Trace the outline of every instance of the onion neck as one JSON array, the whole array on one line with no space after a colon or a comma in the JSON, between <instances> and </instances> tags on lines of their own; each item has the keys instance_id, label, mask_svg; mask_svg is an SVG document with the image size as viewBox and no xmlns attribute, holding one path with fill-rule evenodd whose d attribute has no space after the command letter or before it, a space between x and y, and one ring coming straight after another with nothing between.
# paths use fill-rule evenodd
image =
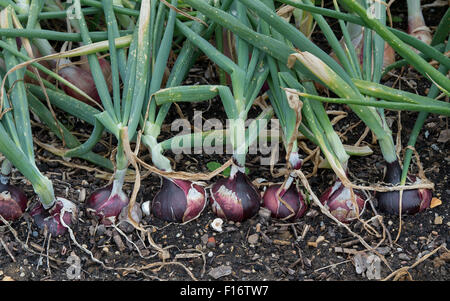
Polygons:
<instances>
[{"instance_id":1,"label":"onion neck","mask_svg":"<svg viewBox=\"0 0 450 301\"><path fill-rule=\"evenodd\" d=\"M116 170L114 178L113 185L111 192L110 197L115 195L119 195L123 194L123 186L127 170L126 168L124 169Z\"/></svg>"},{"instance_id":2,"label":"onion neck","mask_svg":"<svg viewBox=\"0 0 450 301\"><path fill-rule=\"evenodd\" d=\"M144 130L144 134L141 138L142 142L149 150L151 152L153 164L159 169L165 171L172 171L171 165L169 159L163 155L163 149L161 144L157 142L157 138L160 133L160 127L157 125L146 120Z\"/></svg>"},{"instance_id":3,"label":"onion neck","mask_svg":"<svg viewBox=\"0 0 450 301\"><path fill-rule=\"evenodd\" d=\"M5 185L9 183L10 174L11 174L12 165L8 159L5 159L2 163L0 175L0 183Z\"/></svg>"},{"instance_id":4,"label":"onion neck","mask_svg":"<svg viewBox=\"0 0 450 301\"><path fill-rule=\"evenodd\" d=\"M387 162L387 167L384 181L391 184L395 185L399 184L401 179L402 169L397 159L395 161L391 163Z\"/></svg>"}]
</instances>

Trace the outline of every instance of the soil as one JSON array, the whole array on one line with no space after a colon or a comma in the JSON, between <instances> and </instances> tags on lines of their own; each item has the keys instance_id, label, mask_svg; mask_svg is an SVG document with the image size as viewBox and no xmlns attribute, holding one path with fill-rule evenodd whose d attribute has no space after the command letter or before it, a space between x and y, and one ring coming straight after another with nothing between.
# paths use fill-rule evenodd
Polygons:
<instances>
[{"instance_id":1,"label":"soil","mask_svg":"<svg viewBox=\"0 0 450 301\"><path fill-rule=\"evenodd\" d=\"M222 233L212 229L211 222L216 218L208 206L198 219L186 224L167 223L150 216L143 217L142 224L149 231L154 242L169 252L162 254L151 247L146 237L140 237L138 231L128 231L124 234L112 227L105 227L86 214L84 201L94 190L107 184L107 180L100 178L95 166L77 159L65 161L38 147L37 152L39 168L53 181L57 195L73 200L79 208L78 222L72 229L79 247L68 234L58 237L51 237L36 227L27 213L9 227L0 225L0 280L176 280L238 280L242 281L281 280L297 281L304 280L367 280L371 276L367 273L358 273L358 259L371 254L348 230L338 225L312 205L306 215L298 221L290 222L266 218L260 214L242 223L224 222ZM443 201L441 205L415 215L393 216L383 215L383 223L387 231L385 237L377 236L357 221L349 225L350 229L361 236L370 246L378 246L378 259L382 259L379 269L381 280L400 268L407 267L406 271L388 279L405 280L450 280L449 252L446 247L450 242L449 229L450 193L449 180L450 164L449 143L438 139L442 131L448 129L448 119L434 115L429 115L416 146L426 177L436 185L433 196ZM382 180L384 167L379 148L368 135L361 144L369 145L375 153L366 157L352 157L349 164L351 178L366 183L376 183ZM175 160L177 170L196 172L209 172L205 164L211 161L226 162L229 157L214 155L167 155ZM204 119L224 114L218 99L209 103L197 104L193 108L180 103L181 111L192 121L193 110L202 110ZM282 182L282 178L273 179L268 166L260 166L258 154L248 157L249 178L263 178L273 182ZM137 199L138 204L151 199L159 189L160 179L153 174L143 179ZM332 170L320 169L317 174L309 179L313 191L318 195L334 182ZM428 86L414 70L406 70L400 83L406 89L411 89L405 80L422 95ZM401 114L401 145L405 146L417 114L409 112ZM215 76L204 76L205 68L213 74L214 70L207 63L196 66L199 71L188 78L190 82L213 83ZM327 109L347 111L348 116L336 124L336 130L343 132L358 119L344 106L331 106ZM36 124L34 131L38 140L61 147L60 141ZM360 124L344 135L345 144L355 144L366 128ZM442 8L430 8L423 11L427 21L433 27ZM397 131L397 113L390 110L387 114L395 139ZM90 127L76 120L66 117L66 122L72 124L74 130ZM406 19L405 8L395 4L391 13ZM367 221L376 214L368 205L361 218ZM19 173L14 173L12 181L18 185L27 183ZM30 185L23 185L33 205L36 201ZM370 223L377 234L383 234L382 224ZM107 146L99 144L94 151L107 155ZM305 174L311 173L313 165L309 160L303 167ZM134 183L126 183L125 190L130 195ZM178 118L177 112L173 109L167 120ZM283 154L275 168L283 167ZM91 251L95 260L79 246ZM405 29L403 22L396 27ZM377 199L371 198L375 208ZM59 115L63 120L65 115L60 111ZM394 83L395 77L386 80ZM149 160L144 150L143 158ZM412 171L419 170L415 164Z\"/></svg>"}]
</instances>

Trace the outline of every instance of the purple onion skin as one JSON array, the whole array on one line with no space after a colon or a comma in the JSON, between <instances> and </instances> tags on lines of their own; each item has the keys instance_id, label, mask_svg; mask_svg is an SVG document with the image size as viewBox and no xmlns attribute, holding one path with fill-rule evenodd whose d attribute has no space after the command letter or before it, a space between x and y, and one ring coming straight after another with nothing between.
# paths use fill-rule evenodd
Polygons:
<instances>
[{"instance_id":1,"label":"purple onion skin","mask_svg":"<svg viewBox=\"0 0 450 301\"><path fill-rule=\"evenodd\" d=\"M357 214L356 209L353 202L351 198L350 189L344 186L341 181L337 180L333 186L328 188L320 197L320 201L330 212L336 219L343 223L349 223L357 218ZM365 201L362 195L356 190L353 191L356 197L356 202L358 206L359 213L361 213L365 205Z\"/></svg>"},{"instance_id":2,"label":"purple onion skin","mask_svg":"<svg viewBox=\"0 0 450 301\"><path fill-rule=\"evenodd\" d=\"M269 209L272 213L271 217L278 219L284 219L293 213L282 203L278 200L276 195L278 190L281 186L280 184L276 184L268 187L265 192L263 198L263 207ZM286 192L285 190L280 191L279 197L284 201L291 206L295 214L288 219L292 221L301 217L306 213L307 207L303 197L301 193L296 189L295 185L291 185Z\"/></svg>"},{"instance_id":3,"label":"purple onion skin","mask_svg":"<svg viewBox=\"0 0 450 301\"><path fill-rule=\"evenodd\" d=\"M115 222L116 219L120 213L123 208L128 205L129 201L128 197L123 193L120 195L116 194L111 197L111 193L113 185L112 184L105 187L99 189L93 192L90 196L86 202L86 207L88 212L99 220L102 224L106 225L110 225Z\"/></svg>"},{"instance_id":4,"label":"purple onion skin","mask_svg":"<svg viewBox=\"0 0 450 301\"><path fill-rule=\"evenodd\" d=\"M421 212L430 207L432 196L431 190L427 189L415 189L413 190L404 190L402 196L402 213L410 214L411 215ZM378 200L378 208L383 212L389 214L399 214L399 205L400 191L392 191L390 192L377 192L376 196ZM392 163L388 163L384 182L390 184L397 185L400 183L402 170L397 160ZM412 182L416 182L416 177L408 174L408 180Z\"/></svg>"},{"instance_id":5,"label":"purple onion skin","mask_svg":"<svg viewBox=\"0 0 450 301\"><path fill-rule=\"evenodd\" d=\"M77 66L68 66L63 68L58 71L59 75L71 83L91 97L98 104L102 103L100 98L92 76L90 72L83 69ZM92 101L81 95L65 85L61 84L62 88L66 94L79 100L90 105L93 105Z\"/></svg>"},{"instance_id":6,"label":"purple onion skin","mask_svg":"<svg viewBox=\"0 0 450 301\"><path fill-rule=\"evenodd\" d=\"M242 222L254 216L259 211L261 200L260 194L256 188L244 173L238 171L234 178L223 178L218 180L211 188L211 197L210 202L214 213L219 217L236 222Z\"/></svg>"},{"instance_id":7,"label":"purple onion skin","mask_svg":"<svg viewBox=\"0 0 450 301\"><path fill-rule=\"evenodd\" d=\"M4 219L8 221L12 221L20 218L27 207L28 199L24 192L15 186L7 184L0 183L0 214ZM2 224L1 220L0 224Z\"/></svg>"},{"instance_id":8,"label":"purple onion skin","mask_svg":"<svg viewBox=\"0 0 450 301\"><path fill-rule=\"evenodd\" d=\"M61 222L61 215L63 207L63 203L59 200L57 200L54 206L49 210L45 210L41 203L39 203L31 210L30 214L33 218L35 223L39 229L43 229L46 227L49 232L54 236L59 236L63 235L67 232L67 228ZM63 216L63 220L66 225L70 227L76 220L76 213L66 211Z\"/></svg>"},{"instance_id":9,"label":"purple onion skin","mask_svg":"<svg viewBox=\"0 0 450 301\"><path fill-rule=\"evenodd\" d=\"M199 216L206 206L206 193L203 187L186 180L174 179L170 179L163 177L161 189L154 198L152 202L152 213L158 218L169 222L184 223L190 221Z\"/></svg>"}]
</instances>

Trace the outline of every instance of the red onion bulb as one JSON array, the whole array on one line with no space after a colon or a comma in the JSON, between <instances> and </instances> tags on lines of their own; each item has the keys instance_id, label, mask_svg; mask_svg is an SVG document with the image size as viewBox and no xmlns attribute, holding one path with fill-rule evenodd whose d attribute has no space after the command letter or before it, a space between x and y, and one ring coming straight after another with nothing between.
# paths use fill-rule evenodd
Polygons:
<instances>
[{"instance_id":1,"label":"red onion bulb","mask_svg":"<svg viewBox=\"0 0 450 301\"><path fill-rule=\"evenodd\" d=\"M8 221L12 221L20 218L27 207L28 199L24 192L15 186L7 184L0 183L0 214L4 219Z\"/></svg>"},{"instance_id":2,"label":"red onion bulb","mask_svg":"<svg viewBox=\"0 0 450 301\"><path fill-rule=\"evenodd\" d=\"M65 234L67 231L67 225L69 227L76 222L78 212L76 206L71 202L63 198L57 198L55 205L51 209L47 210L39 203L31 210L30 214L33 218L37 226L41 229L47 228L48 231L54 236L59 236Z\"/></svg>"},{"instance_id":3,"label":"red onion bulb","mask_svg":"<svg viewBox=\"0 0 450 301\"><path fill-rule=\"evenodd\" d=\"M91 73L77 66L70 65L62 68L58 71L58 74L65 79L84 92L99 104L101 103L99 95ZM61 84L62 88L66 94L88 104L93 105L92 101L81 95L73 90L69 87L65 85Z\"/></svg>"},{"instance_id":4,"label":"red onion bulb","mask_svg":"<svg viewBox=\"0 0 450 301\"><path fill-rule=\"evenodd\" d=\"M211 188L211 197L210 202L214 213L218 216L225 219L237 222L241 222L254 216L259 211L261 199L260 193L243 172L237 171L235 175L228 178L219 179Z\"/></svg>"},{"instance_id":5,"label":"red onion bulb","mask_svg":"<svg viewBox=\"0 0 450 301\"><path fill-rule=\"evenodd\" d=\"M180 223L188 222L198 217L204 209L206 205L206 193L203 187L188 180L172 179L163 177L161 189L154 198L151 205L151 209L154 215L158 218L166 221Z\"/></svg>"},{"instance_id":6,"label":"red onion bulb","mask_svg":"<svg viewBox=\"0 0 450 301\"><path fill-rule=\"evenodd\" d=\"M121 212L124 207L128 205L129 199L127 195L119 188L117 192L113 193L113 184L104 187L99 189L93 192L86 202L86 206L88 213L99 219L102 224L109 225L115 223L116 219Z\"/></svg>"},{"instance_id":7,"label":"red onion bulb","mask_svg":"<svg viewBox=\"0 0 450 301\"><path fill-rule=\"evenodd\" d=\"M289 189L282 189L279 194L279 197L291 207L292 211L280 201L277 197L277 193L281 186L280 184L276 184L268 187L265 192L263 198L263 206L271 211L272 218L283 219L289 216L292 216L288 219L294 220L299 218L303 216L306 211L307 207L302 194L296 187L295 185L290 185Z\"/></svg>"},{"instance_id":8,"label":"red onion bulb","mask_svg":"<svg viewBox=\"0 0 450 301\"><path fill-rule=\"evenodd\" d=\"M421 212L430 207L432 196L431 189L419 189L403 190L401 203L402 213L413 214ZM378 207L382 212L390 214L399 214L400 192L398 191L393 191L389 192L378 192L376 195L378 202ZM392 163L388 163L384 182L395 185L399 184L401 179L402 170L397 160ZM420 183L421 180L412 175L408 175L409 182L414 183Z\"/></svg>"},{"instance_id":9,"label":"red onion bulb","mask_svg":"<svg viewBox=\"0 0 450 301\"><path fill-rule=\"evenodd\" d=\"M328 188L322 195L320 198L321 203L325 206L336 219L344 223L348 223L354 220L358 217L356 208L352 199L351 194L351 190L343 185L341 181L337 180L333 186ZM354 190L354 193L358 207L359 214L361 214L365 206L365 201L362 195L358 191Z\"/></svg>"}]
</instances>

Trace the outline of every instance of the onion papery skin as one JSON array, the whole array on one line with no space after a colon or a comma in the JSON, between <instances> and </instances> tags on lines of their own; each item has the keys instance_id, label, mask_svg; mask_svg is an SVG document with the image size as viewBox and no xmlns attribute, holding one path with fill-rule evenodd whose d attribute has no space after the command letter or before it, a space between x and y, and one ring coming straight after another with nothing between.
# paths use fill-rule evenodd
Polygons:
<instances>
[{"instance_id":1,"label":"onion papery skin","mask_svg":"<svg viewBox=\"0 0 450 301\"><path fill-rule=\"evenodd\" d=\"M293 220L297 219L301 217L306 213L307 207L302 194L300 191L298 191L295 185L291 185L287 190L283 189L279 192L279 197L290 206L293 210L293 212L287 207L279 200L278 200L276 195L281 186L280 184L276 184L268 187L265 192L263 198L263 206L271 211L271 217L278 219L284 219L291 215L294 212L293 216L288 219Z\"/></svg>"},{"instance_id":2,"label":"onion papery skin","mask_svg":"<svg viewBox=\"0 0 450 301\"><path fill-rule=\"evenodd\" d=\"M55 205L51 209L47 210L39 203L31 210L30 214L34 220L35 223L41 230L45 228L54 236L60 236L66 233L68 229L63 225L65 224L69 227L75 223L77 218L77 209L75 205L71 202L65 199L61 198L57 198ZM64 224L61 221L61 217L63 218Z\"/></svg>"},{"instance_id":3,"label":"onion papery skin","mask_svg":"<svg viewBox=\"0 0 450 301\"><path fill-rule=\"evenodd\" d=\"M212 207L212 211L219 217L236 222L242 222L254 216L259 211L261 200L260 194L254 185L250 181L246 175L239 170L233 177L219 179L217 182L212 185L210 201Z\"/></svg>"},{"instance_id":4,"label":"onion papery skin","mask_svg":"<svg viewBox=\"0 0 450 301\"><path fill-rule=\"evenodd\" d=\"M129 199L126 194L121 191L111 196L113 184L104 187L99 189L93 192L90 196L86 202L86 206L88 213L97 218L101 223L105 225L109 225L113 224L124 207L128 205Z\"/></svg>"},{"instance_id":5,"label":"onion papery skin","mask_svg":"<svg viewBox=\"0 0 450 301\"><path fill-rule=\"evenodd\" d=\"M408 34L420 40L428 45L430 45L432 40L431 30L426 26L422 13L420 12L421 13L415 16L408 16ZM420 51L416 50L414 50L418 53L420 53Z\"/></svg>"},{"instance_id":6,"label":"onion papery skin","mask_svg":"<svg viewBox=\"0 0 450 301\"><path fill-rule=\"evenodd\" d=\"M421 212L430 207L432 197L432 193L430 189L419 189L403 190L402 197L402 213L408 214L412 215ZM400 196L400 191L391 191L389 192L377 192L376 197L378 201L378 207L381 212L389 214L400 214L399 200ZM402 170L397 160L392 163L388 163L384 182L393 185L398 185L400 182ZM412 183L421 183L414 175L408 175L408 181Z\"/></svg>"},{"instance_id":7,"label":"onion papery skin","mask_svg":"<svg viewBox=\"0 0 450 301\"><path fill-rule=\"evenodd\" d=\"M8 221L12 221L20 218L25 211L28 203L28 199L24 192L15 186L7 184L2 184L0 181L0 214L4 219ZM2 224L1 220L0 224Z\"/></svg>"},{"instance_id":8,"label":"onion papery skin","mask_svg":"<svg viewBox=\"0 0 450 301\"><path fill-rule=\"evenodd\" d=\"M94 80L90 72L83 69L77 66L68 66L61 68L58 72L59 75L87 94L89 96L98 104L102 103L101 102ZM73 90L69 87L63 84L60 85L66 94L88 104L93 105L92 101L81 95Z\"/></svg>"},{"instance_id":9,"label":"onion papery skin","mask_svg":"<svg viewBox=\"0 0 450 301\"><path fill-rule=\"evenodd\" d=\"M154 198L151 205L151 210L156 217L165 221L179 223L186 223L198 217L202 212L206 206L206 193L203 187L188 180L173 179L162 177L162 182L161 189Z\"/></svg>"},{"instance_id":10,"label":"onion papery skin","mask_svg":"<svg viewBox=\"0 0 450 301\"><path fill-rule=\"evenodd\" d=\"M337 180L334 185L330 187L322 194L320 198L320 202L326 207L335 218L341 222L346 223L350 223L358 217L357 212L351 197L351 190L343 185L341 181ZM365 201L362 195L355 189L354 192L356 198L356 202L358 206L359 213L360 215L365 207Z\"/></svg>"},{"instance_id":11,"label":"onion papery skin","mask_svg":"<svg viewBox=\"0 0 450 301\"><path fill-rule=\"evenodd\" d=\"M109 61L103 58L98 58L98 61L102 72L108 87L109 92L111 92L113 87L112 84L112 70ZM87 62L80 65L80 67L84 70L90 73L91 73L90 64Z\"/></svg>"}]
</instances>

